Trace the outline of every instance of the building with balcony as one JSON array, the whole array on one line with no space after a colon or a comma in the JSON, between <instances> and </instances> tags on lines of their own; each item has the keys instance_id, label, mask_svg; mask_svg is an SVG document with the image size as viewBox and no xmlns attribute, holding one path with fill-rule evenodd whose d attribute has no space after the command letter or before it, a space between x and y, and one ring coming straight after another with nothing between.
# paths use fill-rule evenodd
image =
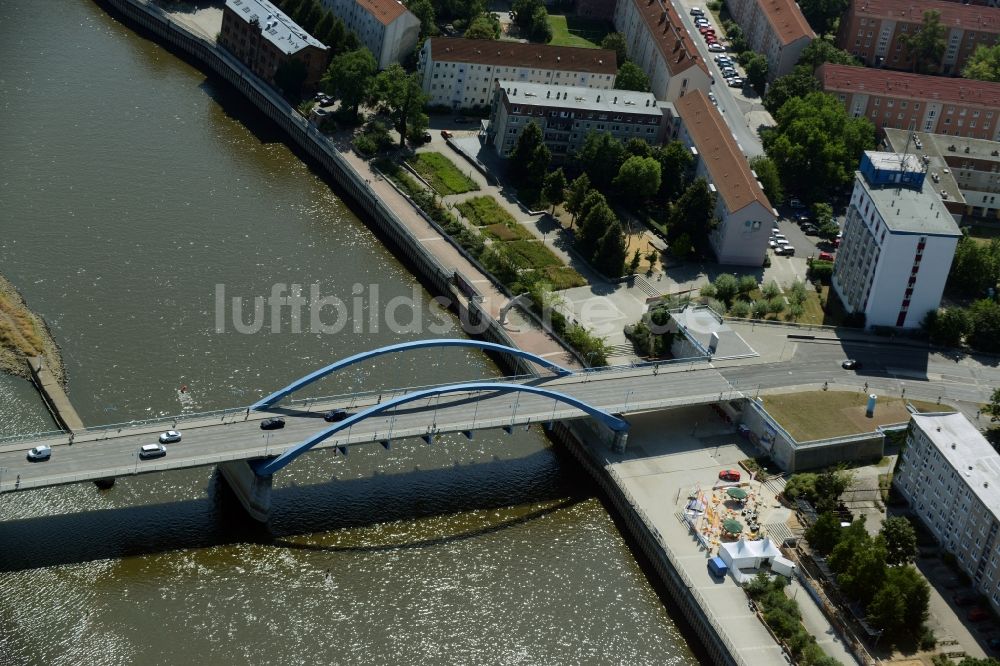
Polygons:
<instances>
[{"instance_id":1,"label":"building with balcony","mask_svg":"<svg viewBox=\"0 0 1000 666\"><path fill-rule=\"evenodd\" d=\"M250 68L253 73L275 86L275 74L279 68L294 60L298 60L305 66L306 74L303 86L307 88L315 88L325 70L328 59L327 47L310 35L270 2L266 0L226 0L218 43Z\"/></svg>"},{"instance_id":2,"label":"building with balcony","mask_svg":"<svg viewBox=\"0 0 1000 666\"><path fill-rule=\"evenodd\" d=\"M668 133L671 115L668 103L658 101L651 93L620 90L604 90L579 87L570 87L502 80L496 81L487 133L487 142L493 145L500 156L509 157L523 129L532 121L541 127L545 142L556 163L563 161L582 148L589 132L609 133L623 143L636 138L656 146L663 142Z\"/></svg>"},{"instance_id":3,"label":"building with balcony","mask_svg":"<svg viewBox=\"0 0 1000 666\"><path fill-rule=\"evenodd\" d=\"M995 612L1000 612L1000 540L997 533L1000 520L1000 456L974 425L961 413L945 414L912 414L908 437L893 484L944 549L955 556L956 563L968 576L975 590L986 597Z\"/></svg>"},{"instance_id":4,"label":"building with balcony","mask_svg":"<svg viewBox=\"0 0 1000 666\"><path fill-rule=\"evenodd\" d=\"M848 312L864 314L866 326L918 328L927 313L938 308L961 232L947 208L925 180L925 166L916 155L866 151L855 177L855 183L832 276L832 286Z\"/></svg>"},{"instance_id":5,"label":"building with balcony","mask_svg":"<svg viewBox=\"0 0 1000 666\"><path fill-rule=\"evenodd\" d=\"M362 45L368 48L374 56L379 68L384 69L393 63L400 63L412 53L418 42L420 30L420 20L398 0L322 0L322 5L344 21L347 29L355 33Z\"/></svg>"},{"instance_id":6,"label":"building with balcony","mask_svg":"<svg viewBox=\"0 0 1000 666\"><path fill-rule=\"evenodd\" d=\"M935 11L940 14L940 23L945 29L945 48L937 74L958 76L978 45L993 46L1000 38L1000 9L939 0L923 0L917 3L906 0L851 0L847 11L841 19L837 40L838 47L860 58L869 66L904 70L911 69L913 64L901 39L905 35L912 35L921 29L924 12Z\"/></svg>"},{"instance_id":7,"label":"building with balcony","mask_svg":"<svg viewBox=\"0 0 1000 666\"><path fill-rule=\"evenodd\" d=\"M790 73L798 62L802 52L816 36L803 15L797 3L793 0L727 0L727 6L735 22L740 26L751 50L765 55L768 62L768 79L772 81L776 78Z\"/></svg>"},{"instance_id":8,"label":"building with balcony","mask_svg":"<svg viewBox=\"0 0 1000 666\"><path fill-rule=\"evenodd\" d=\"M885 144L888 150L899 153L910 152L919 155L924 164L933 189L939 194L948 209L959 222L964 217L1000 219L1000 142L892 129L885 129Z\"/></svg>"},{"instance_id":9,"label":"building with balcony","mask_svg":"<svg viewBox=\"0 0 1000 666\"><path fill-rule=\"evenodd\" d=\"M837 97L852 117L868 117L879 131L885 128L906 129L945 135L958 136L996 141L1000 140L1000 83L897 72L825 63L815 72L824 91Z\"/></svg>"},{"instance_id":10,"label":"building with balcony","mask_svg":"<svg viewBox=\"0 0 1000 666\"><path fill-rule=\"evenodd\" d=\"M619 0L615 8L614 27L625 37L628 57L648 75L652 92L658 99L672 102L692 90L701 90L707 93L712 83L712 77L705 62L671 2L659 0Z\"/></svg>"},{"instance_id":11,"label":"building with balcony","mask_svg":"<svg viewBox=\"0 0 1000 666\"><path fill-rule=\"evenodd\" d=\"M613 89L617 70L615 53L611 50L553 46L526 43L458 38L435 38L427 39L421 51L418 67L422 77L423 87L431 106L446 106L453 109L482 107L489 108L497 80L600 89Z\"/></svg>"},{"instance_id":12,"label":"building with balcony","mask_svg":"<svg viewBox=\"0 0 1000 666\"><path fill-rule=\"evenodd\" d=\"M716 195L716 206L714 214L718 221L717 227L709 233L710 242L719 263L762 267L767 253L770 234L777 215L721 114L702 91L696 90L674 102L679 123L676 128L677 138L689 148L696 160L695 177L704 177Z\"/></svg>"}]
</instances>

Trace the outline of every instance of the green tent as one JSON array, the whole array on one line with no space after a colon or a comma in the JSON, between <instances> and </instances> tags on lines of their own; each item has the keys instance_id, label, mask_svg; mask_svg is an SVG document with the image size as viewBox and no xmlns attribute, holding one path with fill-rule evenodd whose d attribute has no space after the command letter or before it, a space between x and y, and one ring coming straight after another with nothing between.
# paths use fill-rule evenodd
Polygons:
<instances>
[{"instance_id":1,"label":"green tent","mask_svg":"<svg viewBox=\"0 0 1000 666\"><path fill-rule=\"evenodd\" d=\"M742 500L746 499L748 495L747 491L741 488L735 487L731 487L727 489L727 494L731 497L738 500Z\"/></svg>"},{"instance_id":2,"label":"green tent","mask_svg":"<svg viewBox=\"0 0 1000 666\"><path fill-rule=\"evenodd\" d=\"M742 532L743 526L739 521L733 519L729 519L723 522L723 528L727 533L734 534L739 534Z\"/></svg>"}]
</instances>

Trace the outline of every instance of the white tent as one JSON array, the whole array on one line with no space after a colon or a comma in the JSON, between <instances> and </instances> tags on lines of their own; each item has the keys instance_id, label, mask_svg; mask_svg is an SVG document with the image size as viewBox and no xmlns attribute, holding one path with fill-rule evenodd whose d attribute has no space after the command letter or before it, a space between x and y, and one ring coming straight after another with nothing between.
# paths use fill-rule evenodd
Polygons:
<instances>
[{"instance_id":1,"label":"white tent","mask_svg":"<svg viewBox=\"0 0 1000 666\"><path fill-rule=\"evenodd\" d=\"M747 541L742 538L734 542L725 542L721 544L719 554L725 563L732 569L758 569L762 564L771 562L776 558L781 558L781 554L778 548L767 538L761 540Z\"/></svg>"}]
</instances>

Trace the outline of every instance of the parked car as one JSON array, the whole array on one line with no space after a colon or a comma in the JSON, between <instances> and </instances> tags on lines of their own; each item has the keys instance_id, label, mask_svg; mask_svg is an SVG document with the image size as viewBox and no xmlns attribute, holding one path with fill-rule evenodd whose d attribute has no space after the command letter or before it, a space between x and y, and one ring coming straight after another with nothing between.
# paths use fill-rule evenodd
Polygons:
<instances>
[{"instance_id":1,"label":"parked car","mask_svg":"<svg viewBox=\"0 0 1000 666\"><path fill-rule=\"evenodd\" d=\"M951 597L956 606L969 606L975 604L979 598L976 594L969 592L958 592Z\"/></svg>"},{"instance_id":2,"label":"parked car","mask_svg":"<svg viewBox=\"0 0 1000 666\"><path fill-rule=\"evenodd\" d=\"M182 438L182 436L180 432L174 430L170 430L160 434L158 439L161 444L180 442Z\"/></svg>"},{"instance_id":3,"label":"parked car","mask_svg":"<svg viewBox=\"0 0 1000 666\"><path fill-rule=\"evenodd\" d=\"M709 34L715 34L715 30L712 28L708 26L701 26L703 27L699 27L699 32L704 35Z\"/></svg>"},{"instance_id":4,"label":"parked car","mask_svg":"<svg viewBox=\"0 0 1000 666\"><path fill-rule=\"evenodd\" d=\"M710 52L723 52L726 50L724 46L718 43L712 43L707 47Z\"/></svg>"},{"instance_id":5,"label":"parked car","mask_svg":"<svg viewBox=\"0 0 1000 666\"><path fill-rule=\"evenodd\" d=\"M27 453L27 460L33 462L39 462L48 460L51 456L52 451L51 446L41 445L30 449Z\"/></svg>"},{"instance_id":6,"label":"parked car","mask_svg":"<svg viewBox=\"0 0 1000 666\"><path fill-rule=\"evenodd\" d=\"M991 613L987 609L980 606L976 606L969 610L967 614L968 619L973 622L982 622L991 618Z\"/></svg>"},{"instance_id":7,"label":"parked car","mask_svg":"<svg viewBox=\"0 0 1000 666\"><path fill-rule=\"evenodd\" d=\"M453 133L447 130L441 130L440 134L442 138L447 139L449 139L453 137Z\"/></svg>"},{"instance_id":8,"label":"parked car","mask_svg":"<svg viewBox=\"0 0 1000 666\"><path fill-rule=\"evenodd\" d=\"M725 481L736 482L740 481L741 477L741 473L737 470L733 469L727 469L719 472L719 479Z\"/></svg>"},{"instance_id":9,"label":"parked car","mask_svg":"<svg viewBox=\"0 0 1000 666\"><path fill-rule=\"evenodd\" d=\"M806 208L798 198L793 198L789 200L789 205L794 209L801 209Z\"/></svg>"},{"instance_id":10,"label":"parked car","mask_svg":"<svg viewBox=\"0 0 1000 666\"><path fill-rule=\"evenodd\" d=\"M805 234L812 235L818 235L818 228L811 223L807 223L802 225L801 229Z\"/></svg>"},{"instance_id":11,"label":"parked car","mask_svg":"<svg viewBox=\"0 0 1000 666\"><path fill-rule=\"evenodd\" d=\"M821 261L830 261L830 262L834 261L834 255L829 252L821 251L818 255L818 259Z\"/></svg>"},{"instance_id":12,"label":"parked car","mask_svg":"<svg viewBox=\"0 0 1000 666\"><path fill-rule=\"evenodd\" d=\"M726 80L729 87L738 88L743 88L745 81L741 78L737 76L735 77L727 78Z\"/></svg>"},{"instance_id":13,"label":"parked car","mask_svg":"<svg viewBox=\"0 0 1000 666\"><path fill-rule=\"evenodd\" d=\"M167 453L166 447L161 444L148 444L140 447L138 454L140 459L148 459L162 457L166 455Z\"/></svg>"},{"instance_id":14,"label":"parked car","mask_svg":"<svg viewBox=\"0 0 1000 666\"><path fill-rule=\"evenodd\" d=\"M709 92L708 95L709 98L714 105L718 105L718 101L716 97L713 92Z\"/></svg>"},{"instance_id":15,"label":"parked car","mask_svg":"<svg viewBox=\"0 0 1000 666\"><path fill-rule=\"evenodd\" d=\"M690 10L690 14L693 16L702 16L704 15L704 11L699 7L692 7Z\"/></svg>"},{"instance_id":16,"label":"parked car","mask_svg":"<svg viewBox=\"0 0 1000 666\"><path fill-rule=\"evenodd\" d=\"M841 364L843 369L852 370L856 370L861 368L861 363L854 359L846 359Z\"/></svg>"},{"instance_id":17,"label":"parked car","mask_svg":"<svg viewBox=\"0 0 1000 666\"><path fill-rule=\"evenodd\" d=\"M718 43L718 40L714 33L709 33L702 36L707 44Z\"/></svg>"},{"instance_id":18,"label":"parked car","mask_svg":"<svg viewBox=\"0 0 1000 666\"><path fill-rule=\"evenodd\" d=\"M784 234L780 233L772 233L771 239L774 240L779 241L783 241L787 243L787 238Z\"/></svg>"},{"instance_id":19,"label":"parked car","mask_svg":"<svg viewBox=\"0 0 1000 666\"><path fill-rule=\"evenodd\" d=\"M285 423L284 419L280 417L271 417L261 421L260 426L261 430L269 430L280 429L284 427Z\"/></svg>"},{"instance_id":20,"label":"parked car","mask_svg":"<svg viewBox=\"0 0 1000 666\"><path fill-rule=\"evenodd\" d=\"M795 254L795 250L793 246L789 245L779 245L775 250L775 254L783 256L792 256Z\"/></svg>"},{"instance_id":21,"label":"parked car","mask_svg":"<svg viewBox=\"0 0 1000 666\"><path fill-rule=\"evenodd\" d=\"M324 415L324 420L328 422L339 422L344 420L351 415L346 409L335 409L326 412Z\"/></svg>"},{"instance_id":22,"label":"parked car","mask_svg":"<svg viewBox=\"0 0 1000 666\"><path fill-rule=\"evenodd\" d=\"M425 132L421 137L421 141L424 143L428 143L432 141L432 136L429 132Z\"/></svg>"}]
</instances>

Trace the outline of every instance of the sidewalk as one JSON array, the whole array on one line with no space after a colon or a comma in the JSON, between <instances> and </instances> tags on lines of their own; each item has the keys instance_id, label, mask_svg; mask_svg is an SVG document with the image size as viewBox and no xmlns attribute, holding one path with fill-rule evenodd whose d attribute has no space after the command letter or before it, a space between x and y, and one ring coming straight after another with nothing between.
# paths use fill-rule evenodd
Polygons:
<instances>
[{"instance_id":1,"label":"sidewalk","mask_svg":"<svg viewBox=\"0 0 1000 666\"><path fill-rule=\"evenodd\" d=\"M808 632L816 638L817 643L827 655L839 660L844 666L857 666L858 662L845 646L842 638L830 624L819 606L813 598L797 579L793 577L790 583L785 589L785 594L796 601L800 609L802 622Z\"/></svg>"}]
</instances>

